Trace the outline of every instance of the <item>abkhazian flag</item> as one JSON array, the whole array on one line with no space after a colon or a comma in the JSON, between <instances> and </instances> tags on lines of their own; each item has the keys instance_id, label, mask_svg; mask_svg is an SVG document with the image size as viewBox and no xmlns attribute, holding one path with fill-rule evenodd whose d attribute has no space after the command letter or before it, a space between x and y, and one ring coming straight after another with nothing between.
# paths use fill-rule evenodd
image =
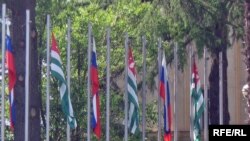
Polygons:
<instances>
[{"instance_id":1,"label":"abkhazian flag","mask_svg":"<svg viewBox=\"0 0 250 141\"><path fill-rule=\"evenodd\" d=\"M163 53L162 64L161 68L160 81L160 96L163 102L164 106L164 116L163 114L164 120L164 141L171 141L171 110L170 99L170 95L169 84L167 76L168 75L167 73L166 62L165 53Z\"/></svg>"},{"instance_id":2,"label":"abkhazian flag","mask_svg":"<svg viewBox=\"0 0 250 141\"><path fill-rule=\"evenodd\" d=\"M100 115L100 106L99 91L99 87L98 72L97 68L96 53L96 47L94 38L92 38L93 40L93 46L91 56L91 79L92 97L92 106L93 110L92 115L92 127L94 132L98 139L100 139L101 135L101 130Z\"/></svg>"},{"instance_id":3,"label":"abkhazian flag","mask_svg":"<svg viewBox=\"0 0 250 141\"><path fill-rule=\"evenodd\" d=\"M62 66L61 58L60 57L60 53L57 44L56 40L53 33L52 34L52 39L51 56L51 63L50 61L51 69L51 75L57 79L59 84L60 96L62 109L64 113L66 116L68 123L71 128L76 128L77 126L76 120L74 116L73 110L70 97L68 93L68 88L63 71Z\"/></svg>"},{"instance_id":4,"label":"abkhazian flag","mask_svg":"<svg viewBox=\"0 0 250 141\"><path fill-rule=\"evenodd\" d=\"M196 64L194 59L192 72L191 89L191 94L193 102L193 125L193 133L194 141L200 141L201 139L201 118L204 111L204 101L201 87L200 82L200 81Z\"/></svg>"},{"instance_id":5,"label":"abkhazian flag","mask_svg":"<svg viewBox=\"0 0 250 141\"><path fill-rule=\"evenodd\" d=\"M8 81L9 98L10 105L9 109L10 117L10 126L13 131L15 123L16 117L15 110L15 106L14 97L15 99L14 92L14 87L16 83L16 75L15 62L13 52L12 43L10 35L10 34L7 30L6 43L6 60L8 72L8 77L9 83Z\"/></svg>"},{"instance_id":6,"label":"abkhazian flag","mask_svg":"<svg viewBox=\"0 0 250 141\"><path fill-rule=\"evenodd\" d=\"M132 50L129 46L128 59L128 85L128 100L129 104L128 127L131 133L134 134L139 128L139 104L137 94L137 86L136 79L135 64L132 52Z\"/></svg>"}]
</instances>

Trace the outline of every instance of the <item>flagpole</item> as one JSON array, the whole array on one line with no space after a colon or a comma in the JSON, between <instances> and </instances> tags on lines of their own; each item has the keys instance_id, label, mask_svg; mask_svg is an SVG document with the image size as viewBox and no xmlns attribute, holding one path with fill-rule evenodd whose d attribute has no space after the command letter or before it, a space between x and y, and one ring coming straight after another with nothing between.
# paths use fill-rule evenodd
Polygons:
<instances>
[{"instance_id":1,"label":"flagpole","mask_svg":"<svg viewBox=\"0 0 250 141\"><path fill-rule=\"evenodd\" d=\"M208 141L208 100L207 85L207 55L206 51L207 52L206 48L204 48L204 100L205 104L204 115L204 141Z\"/></svg>"},{"instance_id":2,"label":"flagpole","mask_svg":"<svg viewBox=\"0 0 250 141\"><path fill-rule=\"evenodd\" d=\"M49 119L50 115L50 15L47 15L47 39L46 43L47 47L47 79L46 94L46 141L49 141L49 137L50 123Z\"/></svg>"},{"instance_id":3,"label":"flagpole","mask_svg":"<svg viewBox=\"0 0 250 141\"><path fill-rule=\"evenodd\" d=\"M4 135L5 127L5 45L6 29L6 4L2 4L2 86L1 93L2 91L1 104L1 122L2 120L1 125L1 140L4 141L5 139L5 133Z\"/></svg>"},{"instance_id":4,"label":"flagpole","mask_svg":"<svg viewBox=\"0 0 250 141\"><path fill-rule=\"evenodd\" d=\"M106 75L106 96L107 94L106 101L106 141L109 141L110 139L110 131L109 133L110 127L110 28L108 28L107 31L107 68L106 72L107 70Z\"/></svg>"},{"instance_id":5,"label":"flagpole","mask_svg":"<svg viewBox=\"0 0 250 141\"><path fill-rule=\"evenodd\" d=\"M91 115L89 114L91 114L90 110L91 106L90 99L91 88L90 90L91 86L91 74L90 70L91 64L91 49L92 51L91 37L92 27L90 22L88 25L88 83L87 87L88 95L88 99L87 103L88 107L87 124L87 141L90 141L91 140L90 127L91 129L90 125L90 121Z\"/></svg>"},{"instance_id":6,"label":"flagpole","mask_svg":"<svg viewBox=\"0 0 250 141\"><path fill-rule=\"evenodd\" d=\"M26 43L25 41L26 45L26 63L25 67L26 65L25 78L25 141L28 141L29 139L29 79L30 63L30 11L28 10L26 10Z\"/></svg>"},{"instance_id":7,"label":"flagpole","mask_svg":"<svg viewBox=\"0 0 250 141\"><path fill-rule=\"evenodd\" d=\"M219 54L219 79L220 77L219 86L219 119L220 125L223 125L223 67L222 54L222 50Z\"/></svg>"},{"instance_id":8,"label":"flagpole","mask_svg":"<svg viewBox=\"0 0 250 141\"><path fill-rule=\"evenodd\" d=\"M68 23L67 24L68 28L67 33L67 77L68 93L69 98L71 93L70 84L70 75L71 77L70 63L71 51L70 53L71 47L71 21L72 20L68 19ZM69 122L67 122L67 141L68 141L72 140L70 138L70 129Z\"/></svg>"},{"instance_id":9,"label":"flagpole","mask_svg":"<svg viewBox=\"0 0 250 141\"><path fill-rule=\"evenodd\" d=\"M146 128L146 40L145 36L142 36L143 52L143 76L142 74L143 78L143 82L142 87L143 91L142 96L142 141L145 141L146 131L145 132Z\"/></svg>"},{"instance_id":10,"label":"flagpole","mask_svg":"<svg viewBox=\"0 0 250 141\"><path fill-rule=\"evenodd\" d=\"M160 90L160 80L161 60L162 59L161 56L162 49L161 42L161 38L158 38L158 76L159 74L158 83L158 103L157 101L158 105L158 141L161 141L161 119L160 121L161 117L161 103L160 92L159 94Z\"/></svg>"},{"instance_id":11,"label":"flagpole","mask_svg":"<svg viewBox=\"0 0 250 141\"><path fill-rule=\"evenodd\" d=\"M178 60L177 55L177 49L178 51L177 43L175 44L174 53L174 61L175 59L174 64L174 118L175 122L174 126L175 124L174 131L174 141L177 141L178 135L178 129L177 131L178 126L177 123L178 125L177 118L177 108L178 110L177 105L179 105L175 103L177 103L177 88L176 90L177 82L177 72L178 74L177 69L177 65L178 61L177 58Z\"/></svg>"},{"instance_id":12,"label":"flagpole","mask_svg":"<svg viewBox=\"0 0 250 141\"><path fill-rule=\"evenodd\" d=\"M125 141L128 141L128 33L126 33L125 36L125 130L124 128L125 132Z\"/></svg>"},{"instance_id":13,"label":"flagpole","mask_svg":"<svg viewBox=\"0 0 250 141\"><path fill-rule=\"evenodd\" d=\"M193 102L192 104L191 89L191 85L189 85L190 87L190 140L193 141L193 118L192 111L193 113L192 109L192 106ZM191 44L189 50L190 48L190 57L189 55L190 63L190 75L189 84L191 84L192 76L192 58L193 52Z\"/></svg>"}]
</instances>

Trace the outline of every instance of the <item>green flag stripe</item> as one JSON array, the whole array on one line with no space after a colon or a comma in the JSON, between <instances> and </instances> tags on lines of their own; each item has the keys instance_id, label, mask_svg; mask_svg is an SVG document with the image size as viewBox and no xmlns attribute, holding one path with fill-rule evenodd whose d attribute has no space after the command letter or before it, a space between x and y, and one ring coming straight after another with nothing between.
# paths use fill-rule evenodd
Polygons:
<instances>
[{"instance_id":1,"label":"green flag stripe","mask_svg":"<svg viewBox=\"0 0 250 141\"><path fill-rule=\"evenodd\" d=\"M136 91L137 90L136 83L132 81L132 80L129 76L128 78L128 84Z\"/></svg>"},{"instance_id":2,"label":"green flag stripe","mask_svg":"<svg viewBox=\"0 0 250 141\"><path fill-rule=\"evenodd\" d=\"M197 111L197 113L196 113L199 118L201 117L204 111L205 106L204 103L203 103Z\"/></svg>"},{"instance_id":3,"label":"green flag stripe","mask_svg":"<svg viewBox=\"0 0 250 141\"><path fill-rule=\"evenodd\" d=\"M128 92L128 96L129 102L130 102L134 104L136 108L139 108L138 104L136 100L137 99L133 99L135 98L129 93Z\"/></svg>"},{"instance_id":4,"label":"green flag stripe","mask_svg":"<svg viewBox=\"0 0 250 141\"><path fill-rule=\"evenodd\" d=\"M131 97L135 100L135 103L133 104L139 105L138 100L136 94L136 93L130 86L129 84L128 86L128 92Z\"/></svg>"},{"instance_id":5,"label":"green flag stripe","mask_svg":"<svg viewBox=\"0 0 250 141\"><path fill-rule=\"evenodd\" d=\"M130 69L128 71L128 78L130 78L133 83L134 83L136 88L137 88L136 83L136 77Z\"/></svg>"},{"instance_id":6,"label":"green flag stripe","mask_svg":"<svg viewBox=\"0 0 250 141\"><path fill-rule=\"evenodd\" d=\"M138 122L137 124L138 114L138 110L137 112L136 107L134 111L135 112L133 112L131 120L130 129L132 129L133 125L136 124L137 126Z\"/></svg>"},{"instance_id":7,"label":"green flag stripe","mask_svg":"<svg viewBox=\"0 0 250 141\"><path fill-rule=\"evenodd\" d=\"M52 71L56 71L57 73L61 75L61 78L62 76L64 81L65 79L64 74L61 68L61 67L58 66L52 63L51 65L51 69ZM66 81L65 80L65 82L66 82Z\"/></svg>"},{"instance_id":8,"label":"green flag stripe","mask_svg":"<svg viewBox=\"0 0 250 141\"><path fill-rule=\"evenodd\" d=\"M138 114L139 116L138 110L139 109L133 106L135 105L131 103L130 106L130 113L129 114L131 118L129 120L129 128L133 134L135 132L137 127L138 127L139 123L139 119Z\"/></svg>"},{"instance_id":9,"label":"green flag stripe","mask_svg":"<svg viewBox=\"0 0 250 141\"><path fill-rule=\"evenodd\" d=\"M57 80L58 78L58 82L59 81L62 83L66 83L65 80L66 79L62 79L64 78L56 71L52 70L51 71L52 76L54 76ZM60 83L60 85L61 85L61 84Z\"/></svg>"},{"instance_id":10,"label":"green flag stripe","mask_svg":"<svg viewBox=\"0 0 250 141\"><path fill-rule=\"evenodd\" d=\"M62 67L59 61L56 59L52 57L51 58L51 63L56 65L62 69Z\"/></svg>"}]
</instances>

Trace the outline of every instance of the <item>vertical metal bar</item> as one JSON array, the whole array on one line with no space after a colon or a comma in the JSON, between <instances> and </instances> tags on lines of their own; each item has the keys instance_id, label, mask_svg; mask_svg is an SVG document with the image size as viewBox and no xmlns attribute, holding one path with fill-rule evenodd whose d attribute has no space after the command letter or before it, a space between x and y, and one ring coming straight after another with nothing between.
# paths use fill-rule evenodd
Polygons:
<instances>
[{"instance_id":1,"label":"vertical metal bar","mask_svg":"<svg viewBox=\"0 0 250 141\"><path fill-rule=\"evenodd\" d=\"M142 95L142 141L145 141L146 131L145 132L146 126L146 40L145 36L142 37L143 53L143 72L142 76L143 76L142 92L143 90Z\"/></svg>"},{"instance_id":2,"label":"vertical metal bar","mask_svg":"<svg viewBox=\"0 0 250 141\"><path fill-rule=\"evenodd\" d=\"M174 119L175 123L174 126L175 124L174 131L174 141L177 141L178 135L178 129L177 131L178 126L177 123L178 125L177 118L178 118L177 113L177 108L178 110L177 106L178 106L177 102L178 104L177 99L177 88L176 90L177 82L177 75L178 71L177 66L178 61L177 52L177 43L175 44L174 53Z\"/></svg>"},{"instance_id":3,"label":"vertical metal bar","mask_svg":"<svg viewBox=\"0 0 250 141\"><path fill-rule=\"evenodd\" d=\"M1 140L4 141L5 139L5 133L4 135L5 129L5 49L6 43L5 45L6 29L6 4L2 4L2 85L1 94L2 92L1 99Z\"/></svg>"},{"instance_id":4,"label":"vertical metal bar","mask_svg":"<svg viewBox=\"0 0 250 141\"><path fill-rule=\"evenodd\" d=\"M70 87L71 85L70 80L71 72L70 67L70 63L71 51L70 53L71 47L71 21L72 20L68 19L67 24L68 27L67 32L67 77L68 93L68 94L70 98L71 91ZM68 120L67 123L67 141L68 141L72 140L70 138L70 128Z\"/></svg>"},{"instance_id":5,"label":"vertical metal bar","mask_svg":"<svg viewBox=\"0 0 250 141\"><path fill-rule=\"evenodd\" d=\"M92 45L91 40L92 36L91 38L92 32L91 34L92 30L92 26L90 22L88 25L88 86L87 84L88 97L87 106L88 104L88 109L87 113L88 111L87 122L87 141L90 141L91 140L90 121L91 116L90 113L91 115L90 109L91 111L91 105L90 101L91 89L90 90L91 86L91 74L90 70L91 64L91 55Z\"/></svg>"},{"instance_id":6,"label":"vertical metal bar","mask_svg":"<svg viewBox=\"0 0 250 141\"><path fill-rule=\"evenodd\" d=\"M158 41L158 76L159 74L158 78L159 76L158 83L158 141L161 141L161 105L160 90L160 78L161 66L161 62L162 58L161 57L162 49L161 42L161 38L159 38Z\"/></svg>"},{"instance_id":7,"label":"vertical metal bar","mask_svg":"<svg viewBox=\"0 0 250 141\"><path fill-rule=\"evenodd\" d=\"M47 15L47 39L46 43L47 49L47 76L46 97L46 141L49 141L50 119L49 120L50 114L50 15Z\"/></svg>"},{"instance_id":8,"label":"vertical metal bar","mask_svg":"<svg viewBox=\"0 0 250 141\"><path fill-rule=\"evenodd\" d=\"M107 62L106 83L106 96L107 94L106 101L106 141L109 141L110 139L110 134L109 129L110 131L109 127L110 129L110 28L108 28L107 31L107 60L106 64Z\"/></svg>"},{"instance_id":9,"label":"vertical metal bar","mask_svg":"<svg viewBox=\"0 0 250 141\"><path fill-rule=\"evenodd\" d=\"M219 79L220 77L219 84L219 119L220 125L223 125L223 67L222 50L219 55Z\"/></svg>"},{"instance_id":10,"label":"vertical metal bar","mask_svg":"<svg viewBox=\"0 0 250 141\"><path fill-rule=\"evenodd\" d=\"M190 61L190 81L189 79L190 86L189 84L190 88L190 140L193 141L193 106L191 92L191 87L192 73L192 64L193 66L192 62L192 58L193 52L191 44L190 47L190 55L189 53L190 57L189 55L190 59L189 57Z\"/></svg>"},{"instance_id":11,"label":"vertical metal bar","mask_svg":"<svg viewBox=\"0 0 250 141\"><path fill-rule=\"evenodd\" d=\"M125 36L125 141L128 141L128 33L126 33Z\"/></svg>"},{"instance_id":12,"label":"vertical metal bar","mask_svg":"<svg viewBox=\"0 0 250 141\"><path fill-rule=\"evenodd\" d=\"M30 68L30 11L28 10L26 10L26 43L25 41L26 45L26 63L25 80L25 141L28 141L29 139L29 76L30 72L29 74Z\"/></svg>"},{"instance_id":13,"label":"vertical metal bar","mask_svg":"<svg viewBox=\"0 0 250 141\"><path fill-rule=\"evenodd\" d=\"M208 141L208 100L207 85L207 55L206 51L207 52L206 48L204 48L204 100L205 104L204 115L204 141Z\"/></svg>"}]
</instances>

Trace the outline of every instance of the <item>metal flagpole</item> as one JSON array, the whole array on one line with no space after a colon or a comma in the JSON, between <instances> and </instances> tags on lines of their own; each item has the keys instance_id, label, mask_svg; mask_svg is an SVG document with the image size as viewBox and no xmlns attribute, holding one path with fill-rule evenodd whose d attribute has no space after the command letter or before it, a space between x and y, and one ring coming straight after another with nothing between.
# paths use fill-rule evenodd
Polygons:
<instances>
[{"instance_id":1,"label":"metal flagpole","mask_svg":"<svg viewBox=\"0 0 250 141\"><path fill-rule=\"evenodd\" d=\"M91 52L92 48L91 39L92 39L91 37L92 27L90 22L88 25L88 83L87 87L88 95L88 99L87 103L88 105L88 109L87 113L88 111L87 122L87 141L90 141L91 140L90 127L91 129L90 125L91 111L90 113L91 105L90 100L91 88L90 90L91 86L91 74L90 70L91 64Z\"/></svg>"},{"instance_id":2,"label":"metal flagpole","mask_svg":"<svg viewBox=\"0 0 250 141\"><path fill-rule=\"evenodd\" d=\"M207 85L207 59L206 48L204 48L204 100L205 104L204 115L204 141L208 141L208 100Z\"/></svg>"},{"instance_id":3,"label":"metal flagpole","mask_svg":"<svg viewBox=\"0 0 250 141\"><path fill-rule=\"evenodd\" d=\"M161 141L161 119L160 121L161 117L161 100L159 92L160 92L160 80L161 64L161 54L162 50L161 43L161 38L159 38L158 41L158 73L159 77L158 82L158 141Z\"/></svg>"},{"instance_id":4,"label":"metal flagpole","mask_svg":"<svg viewBox=\"0 0 250 141\"><path fill-rule=\"evenodd\" d=\"M71 93L70 84L70 75L71 77L70 63L71 51L70 53L71 47L71 21L72 20L68 19L68 23L67 24L68 28L67 33L67 78L68 92L69 98ZM67 141L68 141L72 140L70 138L70 127L68 121L67 124Z\"/></svg>"},{"instance_id":5,"label":"metal flagpole","mask_svg":"<svg viewBox=\"0 0 250 141\"><path fill-rule=\"evenodd\" d=\"M5 127L5 80L4 82L5 78L5 45L6 29L6 4L2 4L2 86L1 93L2 91L1 104L1 140L4 141L5 139L5 133L4 135Z\"/></svg>"},{"instance_id":6,"label":"metal flagpole","mask_svg":"<svg viewBox=\"0 0 250 141\"><path fill-rule=\"evenodd\" d=\"M30 11L28 10L26 10L26 43L25 41L26 45L26 63L25 67L26 65L25 76L25 141L28 141L29 139L29 79L30 63Z\"/></svg>"},{"instance_id":7,"label":"metal flagpole","mask_svg":"<svg viewBox=\"0 0 250 141\"><path fill-rule=\"evenodd\" d=\"M107 31L107 66L106 70L107 68L106 72L107 70L106 75L106 96L107 94L106 100L107 98L106 103L106 141L109 141L110 139L110 132L109 134L110 126L109 128L110 124L110 28L108 28Z\"/></svg>"},{"instance_id":8,"label":"metal flagpole","mask_svg":"<svg viewBox=\"0 0 250 141\"><path fill-rule=\"evenodd\" d=\"M191 85L188 85L190 86L190 140L193 141L193 110L192 106L193 102L192 104L191 89ZM189 83L191 84L192 76L192 58L193 52L191 44L190 47L190 57L189 55L190 59L189 57L190 61L190 78Z\"/></svg>"},{"instance_id":9,"label":"metal flagpole","mask_svg":"<svg viewBox=\"0 0 250 141\"><path fill-rule=\"evenodd\" d=\"M219 53L219 76L220 80L219 85L220 89L219 87L219 119L220 125L223 125L223 70L222 51Z\"/></svg>"},{"instance_id":10,"label":"metal flagpole","mask_svg":"<svg viewBox=\"0 0 250 141\"><path fill-rule=\"evenodd\" d=\"M47 39L46 43L47 47L47 79L46 94L46 141L49 141L49 137L50 123L49 119L50 115L50 15L47 15Z\"/></svg>"},{"instance_id":11,"label":"metal flagpole","mask_svg":"<svg viewBox=\"0 0 250 141\"><path fill-rule=\"evenodd\" d=\"M143 53L143 79L142 90L143 88L142 97L142 141L145 141L146 131L145 132L146 124L146 40L145 36L142 36Z\"/></svg>"},{"instance_id":12,"label":"metal flagpole","mask_svg":"<svg viewBox=\"0 0 250 141\"><path fill-rule=\"evenodd\" d=\"M174 119L175 123L174 126L175 124L174 131L174 141L177 141L178 135L178 129L177 131L178 126L177 123L178 125L177 120L177 108L178 110L177 105L178 105L177 102L177 87L176 89L177 83L177 72L178 74L177 69L177 65L178 61L177 58L178 60L177 53L177 43L175 44L174 53L174 61L175 59L174 64Z\"/></svg>"},{"instance_id":13,"label":"metal flagpole","mask_svg":"<svg viewBox=\"0 0 250 141\"><path fill-rule=\"evenodd\" d=\"M124 128L125 132L125 141L128 141L128 33L126 33L125 36L125 130Z\"/></svg>"}]
</instances>

